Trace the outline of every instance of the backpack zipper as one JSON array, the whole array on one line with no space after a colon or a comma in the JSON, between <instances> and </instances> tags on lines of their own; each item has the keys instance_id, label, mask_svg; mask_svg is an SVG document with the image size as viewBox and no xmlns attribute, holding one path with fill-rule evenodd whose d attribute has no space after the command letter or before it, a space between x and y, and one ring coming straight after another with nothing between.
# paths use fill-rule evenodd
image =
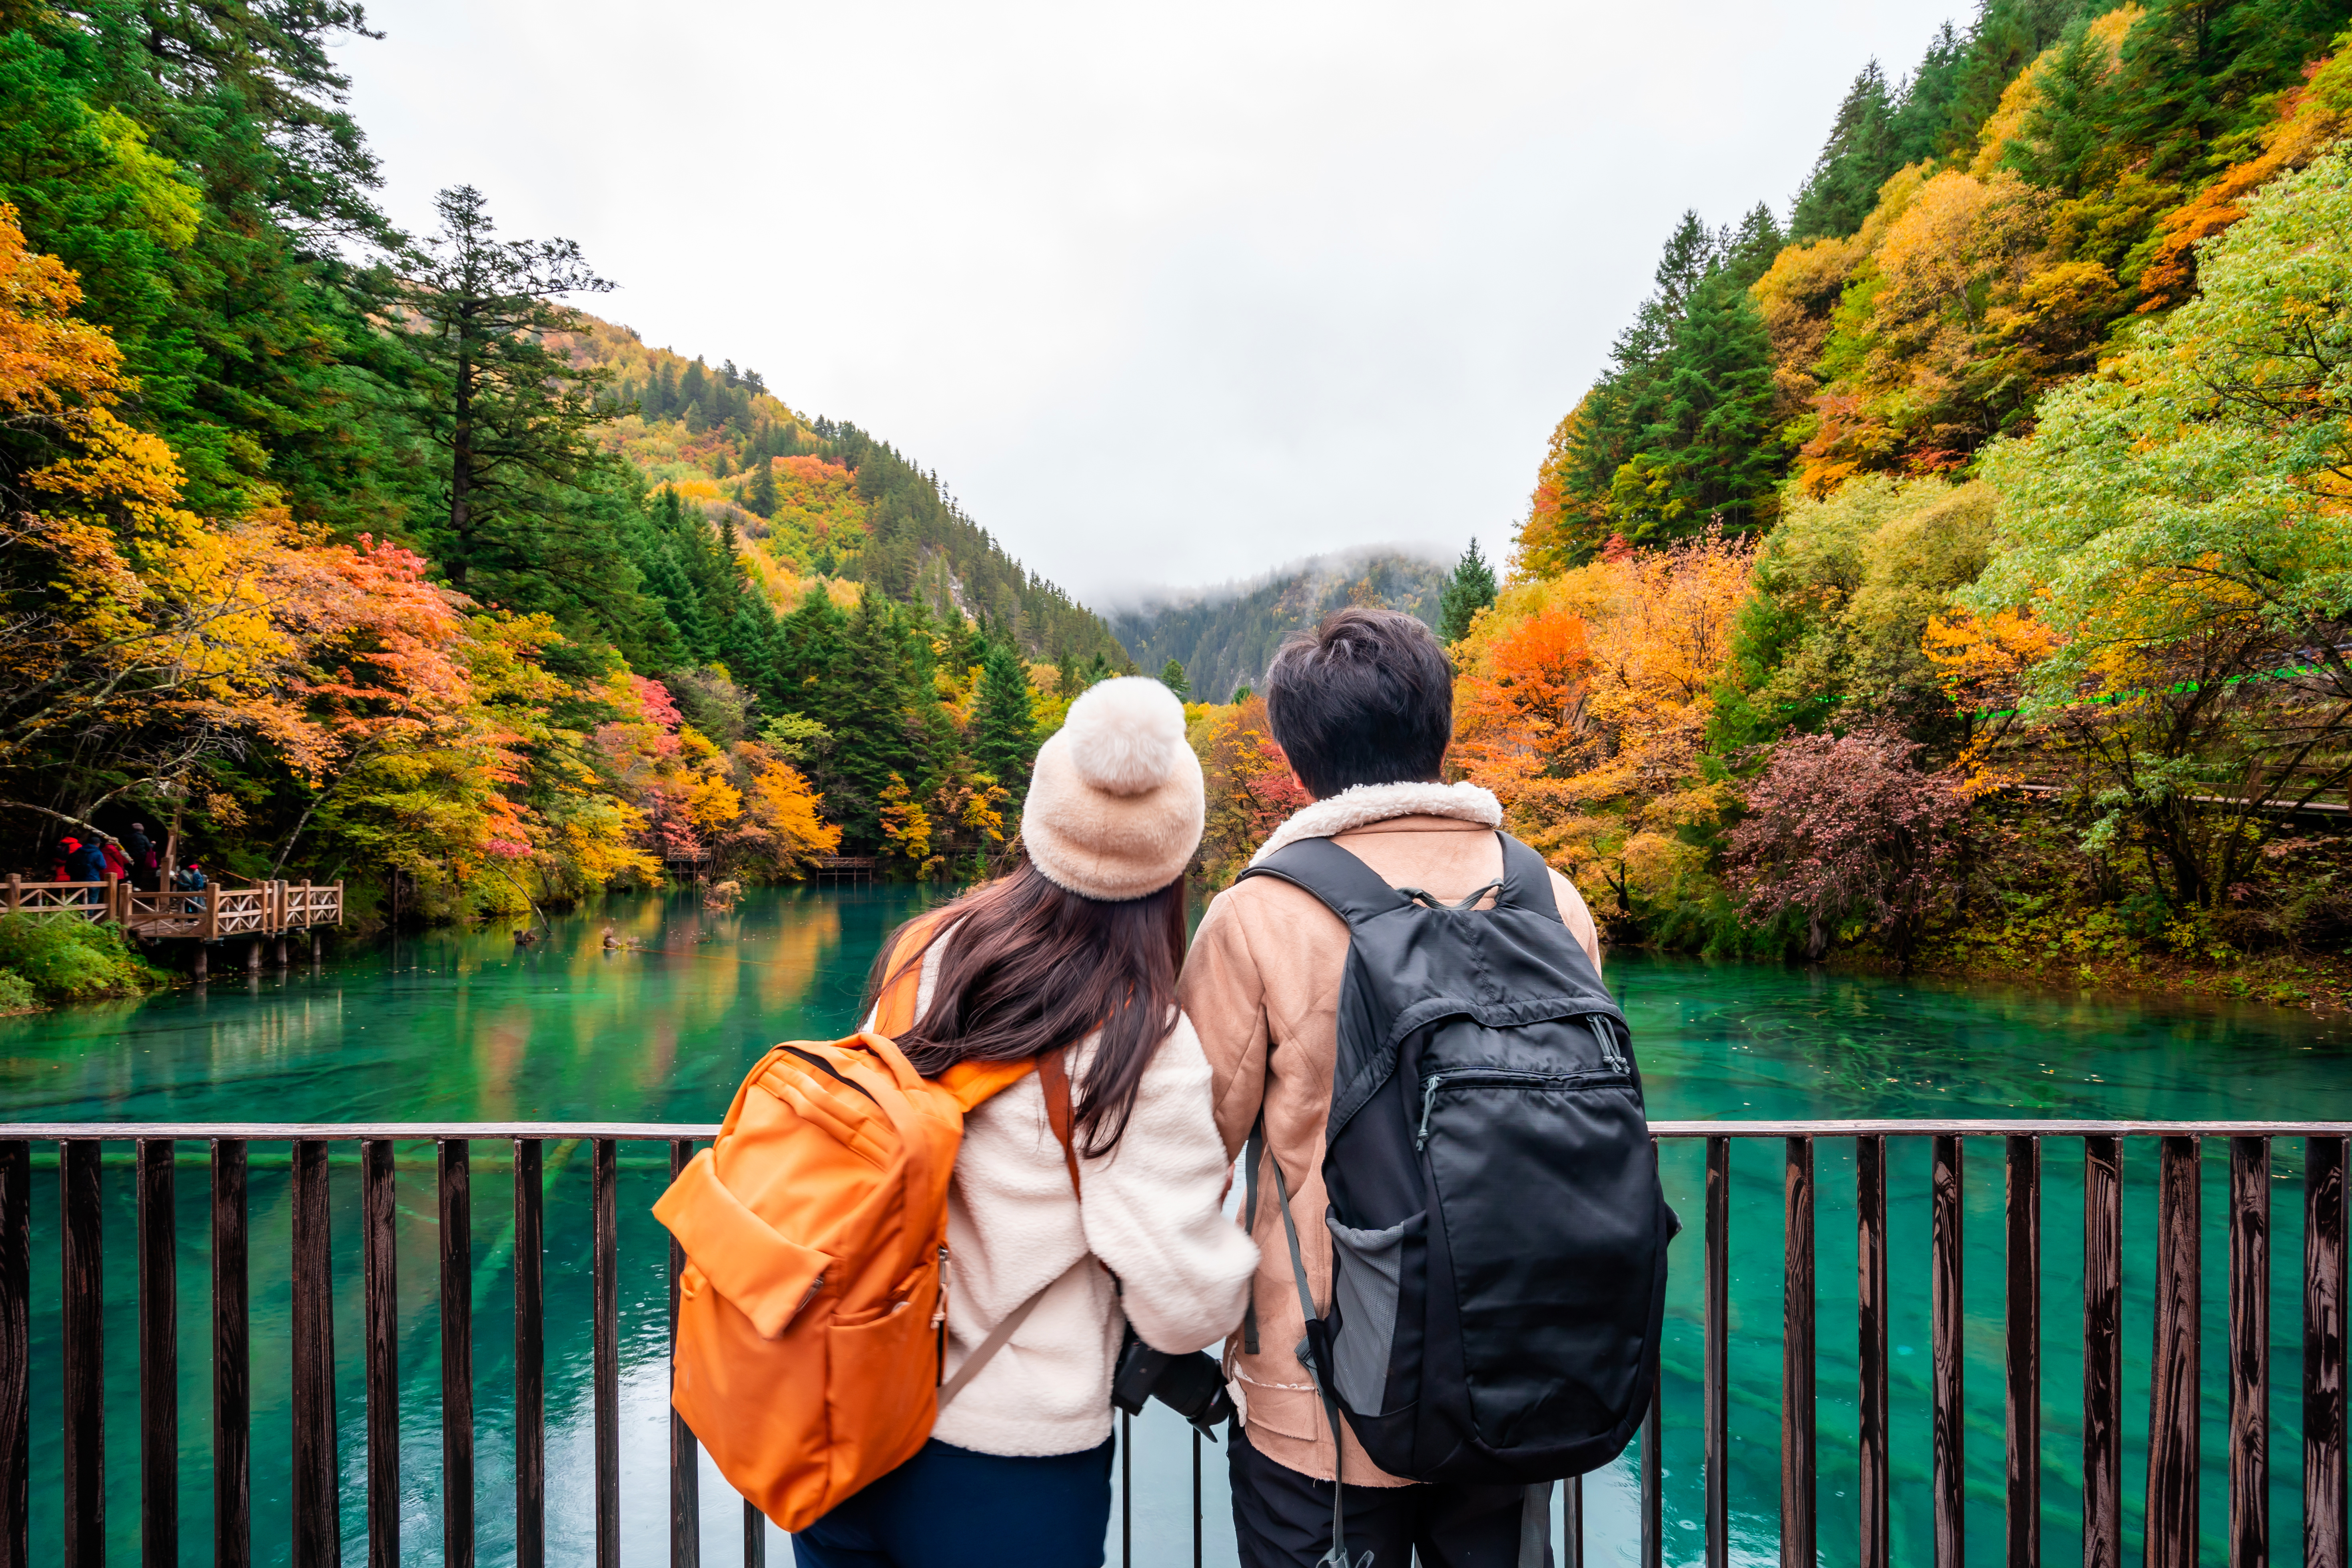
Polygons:
<instances>
[{"instance_id":1,"label":"backpack zipper","mask_svg":"<svg viewBox=\"0 0 2352 1568\"><path fill-rule=\"evenodd\" d=\"M1435 1099L1441 1088L1449 1084L1467 1082L1488 1084L1570 1085L1622 1071L1622 1060L1612 1051L1609 1074L1577 1073L1550 1075L1498 1068L1474 1068L1438 1072L1424 1080L1422 1112L1414 1143L1416 1152L1424 1151L1429 1137Z\"/></svg>"}]
</instances>

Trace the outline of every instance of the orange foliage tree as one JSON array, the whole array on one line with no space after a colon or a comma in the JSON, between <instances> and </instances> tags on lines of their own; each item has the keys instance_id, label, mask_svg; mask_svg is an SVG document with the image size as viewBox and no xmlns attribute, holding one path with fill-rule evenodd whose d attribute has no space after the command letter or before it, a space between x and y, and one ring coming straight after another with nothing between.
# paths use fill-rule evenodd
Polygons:
<instances>
[{"instance_id":1,"label":"orange foliage tree","mask_svg":"<svg viewBox=\"0 0 2352 1568\"><path fill-rule=\"evenodd\" d=\"M1699 758L1715 689L1730 658L1734 616L1748 592L1753 545L1712 533L1672 548L1650 551L1612 548L1590 563L1553 578L1509 586L1454 652L1458 673L1453 770L1499 796L1511 829L1586 888L1589 900L1630 914L1636 897L1663 890L1696 871L1700 858L1681 830L1722 811L1723 786L1702 776Z\"/></svg>"},{"instance_id":2,"label":"orange foliage tree","mask_svg":"<svg viewBox=\"0 0 2352 1568\"><path fill-rule=\"evenodd\" d=\"M1245 868L1251 856L1282 821L1310 801L1272 735L1264 697L1254 695L1238 704L1204 706L1187 734L1202 765L1206 799L1204 829L1196 864L1206 886L1225 886Z\"/></svg>"}]
</instances>

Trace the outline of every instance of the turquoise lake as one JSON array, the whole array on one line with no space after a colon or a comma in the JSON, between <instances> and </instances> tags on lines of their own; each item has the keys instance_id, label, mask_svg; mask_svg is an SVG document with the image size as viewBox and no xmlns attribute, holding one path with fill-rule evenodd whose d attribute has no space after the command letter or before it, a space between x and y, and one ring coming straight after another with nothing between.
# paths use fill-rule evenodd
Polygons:
<instances>
[{"instance_id":1,"label":"turquoise lake","mask_svg":"<svg viewBox=\"0 0 2352 1568\"><path fill-rule=\"evenodd\" d=\"M324 965L0 1023L0 1110L11 1121L717 1121L744 1068L776 1040L845 1033L878 941L922 896L889 889L757 891L725 917L676 896L616 900L556 921L551 942L519 951L506 931L447 932L342 952ZM1631 1017L1654 1118L2109 1116L2178 1119L2342 1119L2352 1105L2352 1029L2282 1011L1613 954L1607 971ZM1781 1148L1770 1142L1733 1146L1731 1300L1734 1560L1777 1563ZM666 1563L666 1237L646 1210L667 1180L656 1146L622 1146L623 1562ZM591 1563L588 1150L560 1144L547 1157L549 1560ZM403 1148L398 1173L404 1562L441 1560L437 1249L432 1148ZM1890 1149L1894 1525L1897 1562L1929 1561L1927 1142L1898 1139ZM2043 1560L2079 1558L2081 1154L2062 1138L2044 1148ZM1853 1147L1830 1141L1817 1151L1822 1552L1825 1563L1856 1561ZM1999 1563L2002 1539L2002 1149L1989 1140L1966 1146L1969 1560ZM474 1147L475 1342L479 1561L511 1561L510 1182L507 1145ZM288 1214L283 1149L253 1147L254 1560L287 1560ZM1664 1395L1667 1561L1700 1560L1701 1149L1668 1144L1667 1190L1687 1226L1675 1247ZM134 1227L127 1144L108 1147L106 1301L109 1551L132 1562L139 1536ZM183 1553L210 1553L209 1269L204 1146L184 1143L178 1170ZM2287 1140L2273 1152L2272 1539L2285 1561L2299 1542L2302 1146ZM34 1560L60 1554L57 1188L53 1151L35 1165ZM336 1333L346 1563L366 1563L356 1149L334 1167ZM2135 1141L2126 1151L2126 1490L2134 1553L2145 1466L2155 1147ZM2209 1145L2204 1163L2205 1557L2221 1557L2227 1149ZM1191 1562L1187 1430L1159 1411L1137 1425L1135 1561L1171 1568ZM1586 1481L1589 1562L1635 1563L1633 1456ZM702 1480L706 1564L740 1561L740 1510L707 1461ZM1210 1563L1232 1561L1219 1451L1206 1464ZM605 952L598 938L608 919L647 951Z\"/></svg>"}]
</instances>

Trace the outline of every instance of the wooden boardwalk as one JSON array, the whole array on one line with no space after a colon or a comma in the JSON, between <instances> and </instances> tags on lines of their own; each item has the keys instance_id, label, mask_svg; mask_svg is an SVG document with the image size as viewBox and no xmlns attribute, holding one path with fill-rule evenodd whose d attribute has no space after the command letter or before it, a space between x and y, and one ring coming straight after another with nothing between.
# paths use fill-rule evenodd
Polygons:
<instances>
[{"instance_id":1,"label":"wooden boardwalk","mask_svg":"<svg viewBox=\"0 0 2352 1568\"><path fill-rule=\"evenodd\" d=\"M208 886L201 889L147 891L110 876L102 882L27 882L14 873L5 879L4 912L51 915L118 924L142 942L185 941L197 943L193 968L200 977L206 972L205 945L236 939L249 942L247 968L260 968L263 939L271 939L278 965L286 963L285 938L289 933L342 924L345 884L324 885L275 880L242 887Z\"/></svg>"}]
</instances>

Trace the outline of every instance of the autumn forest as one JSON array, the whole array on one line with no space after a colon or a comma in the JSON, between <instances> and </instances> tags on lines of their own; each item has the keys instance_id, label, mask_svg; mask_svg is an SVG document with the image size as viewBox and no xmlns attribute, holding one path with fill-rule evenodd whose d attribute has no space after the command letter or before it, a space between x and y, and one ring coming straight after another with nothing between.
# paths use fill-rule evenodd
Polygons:
<instances>
[{"instance_id":1,"label":"autumn forest","mask_svg":"<svg viewBox=\"0 0 2352 1568\"><path fill-rule=\"evenodd\" d=\"M1615 941L1734 955L2176 981L2298 1003L2352 994L2352 854L2342 833L2352 747L2352 0L1988 0L1906 68L1860 70L1802 186L1722 221L1687 214L1591 390L1558 422L1509 558L1436 568L1380 553L1219 601L1108 620L1002 548L936 474L874 432L797 407L752 368L670 351L594 312L609 284L569 240L510 235L474 188L441 192L430 233L397 231L329 47L363 23L355 5L0 8L0 865L41 879L80 839L145 826L168 866L346 883L353 925L518 918L617 889L796 879L828 857L871 857L880 876L954 880L983 874L1014 842L1031 757L1086 684L1141 668L1183 694L1213 795L1198 877L1222 883L1302 796L1250 690L1279 636L1338 602L1391 603L1432 621L1456 660L1456 773L1495 790L1515 830L1576 880Z\"/></svg>"}]
</instances>

